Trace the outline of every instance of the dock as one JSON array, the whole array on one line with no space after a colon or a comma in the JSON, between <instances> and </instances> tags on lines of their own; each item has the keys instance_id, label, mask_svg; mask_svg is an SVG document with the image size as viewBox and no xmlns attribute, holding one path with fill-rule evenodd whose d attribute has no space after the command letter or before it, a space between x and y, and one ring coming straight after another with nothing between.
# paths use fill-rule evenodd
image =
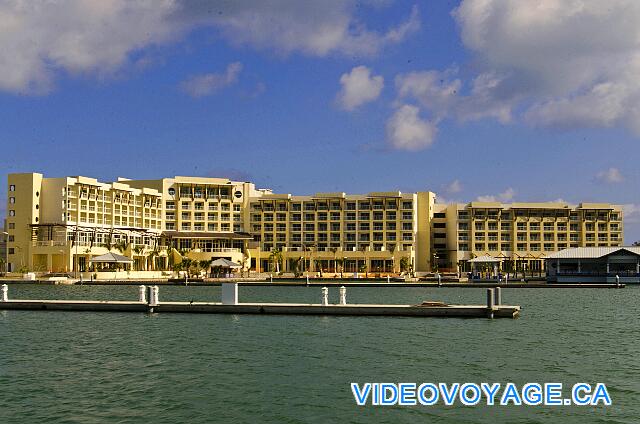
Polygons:
<instances>
[{"instance_id":1,"label":"dock","mask_svg":"<svg viewBox=\"0 0 640 424\"><path fill-rule=\"evenodd\" d=\"M487 289L487 304L471 305L457 305L440 302L427 302L411 305L373 304L346 304L346 288L340 287L340 304L328 304L328 287L322 287L321 303L240 303L237 296L238 290L238 283L224 283L222 289L222 302L160 302L158 286L149 287L140 286L138 301L56 300L9 300L7 292L7 286L3 284L0 296L0 310L112 312L233 314L278 315L368 316L423 317L458 318L517 318L520 313L520 306L502 305L500 289Z\"/></svg>"}]
</instances>

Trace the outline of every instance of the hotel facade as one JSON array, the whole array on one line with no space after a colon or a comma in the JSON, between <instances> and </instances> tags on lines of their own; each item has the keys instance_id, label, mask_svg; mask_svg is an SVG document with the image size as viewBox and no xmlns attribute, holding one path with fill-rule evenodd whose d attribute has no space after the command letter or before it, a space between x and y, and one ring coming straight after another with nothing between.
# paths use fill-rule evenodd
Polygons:
<instances>
[{"instance_id":1,"label":"hotel facade","mask_svg":"<svg viewBox=\"0 0 640 424\"><path fill-rule=\"evenodd\" d=\"M467 260L483 256L498 257L504 270L543 270L545 256L568 247L598 247L621 246L623 242L623 214L620 206L603 203L584 203L574 206L563 203L499 203L437 204L435 193L428 191L414 193L382 192L354 195L338 192L303 196L273 193L270 189L257 189L253 183L233 181L223 178L177 177L152 180L132 180L121 178L112 183L81 176L46 178L37 172L8 175L7 216L5 226L7 245L7 271L96 273L90 259L109 252L116 252L133 260L128 276L168 275L185 258L197 261L225 258L241 265L244 271L263 272L352 274L425 273L436 271L462 272L469 270Z\"/></svg>"}]
</instances>

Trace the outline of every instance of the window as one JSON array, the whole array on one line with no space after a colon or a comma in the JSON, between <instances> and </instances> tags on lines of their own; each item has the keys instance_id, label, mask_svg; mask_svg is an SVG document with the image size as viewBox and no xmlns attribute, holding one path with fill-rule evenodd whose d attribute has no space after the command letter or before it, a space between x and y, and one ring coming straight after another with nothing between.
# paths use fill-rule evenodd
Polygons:
<instances>
[{"instance_id":1,"label":"window","mask_svg":"<svg viewBox=\"0 0 640 424\"><path fill-rule=\"evenodd\" d=\"M15 254L15 252L14 248L8 248L8 254L11 255Z\"/></svg>"},{"instance_id":2,"label":"window","mask_svg":"<svg viewBox=\"0 0 640 424\"><path fill-rule=\"evenodd\" d=\"M8 226L9 229L15 229L15 223L9 223Z\"/></svg>"},{"instance_id":3,"label":"window","mask_svg":"<svg viewBox=\"0 0 640 424\"><path fill-rule=\"evenodd\" d=\"M14 217L15 215L15 210L9 210L9 216Z\"/></svg>"},{"instance_id":4,"label":"window","mask_svg":"<svg viewBox=\"0 0 640 424\"><path fill-rule=\"evenodd\" d=\"M434 228L446 228L446 223L434 223Z\"/></svg>"},{"instance_id":5,"label":"window","mask_svg":"<svg viewBox=\"0 0 640 424\"><path fill-rule=\"evenodd\" d=\"M446 217L446 213L434 213L434 218L444 218Z\"/></svg>"},{"instance_id":6,"label":"window","mask_svg":"<svg viewBox=\"0 0 640 424\"><path fill-rule=\"evenodd\" d=\"M170 196L174 196L175 194L175 190L174 188L170 188L168 189L168 193Z\"/></svg>"},{"instance_id":7,"label":"window","mask_svg":"<svg viewBox=\"0 0 640 424\"><path fill-rule=\"evenodd\" d=\"M16 191L15 190L15 185L10 185L9 187L9 191L12 192Z\"/></svg>"},{"instance_id":8,"label":"window","mask_svg":"<svg viewBox=\"0 0 640 424\"><path fill-rule=\"evenodd\" d=\"M9 197L9 203L11 204L15 204L15 197Z\"/></svg>"}]
</instances>

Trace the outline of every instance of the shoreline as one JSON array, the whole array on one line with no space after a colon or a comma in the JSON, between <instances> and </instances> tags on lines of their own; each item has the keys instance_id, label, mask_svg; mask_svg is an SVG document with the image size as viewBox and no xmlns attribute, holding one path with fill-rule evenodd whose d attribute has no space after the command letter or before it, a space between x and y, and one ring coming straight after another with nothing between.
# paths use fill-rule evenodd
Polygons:
<instances>
[{"instance_id":1,"label":"shoreline","mask_svg":"<svg viewBox=\"0 0 640 424\"><path fill-rule=\"evenodd\" d=\"M81 281L22 280L0 279L1 284L31 285L108 286L133 286L148 285L171 286L194 286L198 287L215 286L220 286L224 283L237 282L239 286L274 287L320 287L324 286L333 287L343 286L348 287L382 287L407 288L411 287L434 288L544 288L552 289L563 288L625 288L626 284L604 283L548 283L543 280L531 280L524 282L519 281L511 283L485 281L477 282L466 282L444 281L440 284L435 281L397 282L385 282L387 280L373 279L358 281L354 280L318 279L310 280L308 284L305 279L295 280L268 281L262 280L233 279L196 281L190 281L186 284L182 281L163 279L131 280L113 280Z\"/></svg>"}]
</instances>

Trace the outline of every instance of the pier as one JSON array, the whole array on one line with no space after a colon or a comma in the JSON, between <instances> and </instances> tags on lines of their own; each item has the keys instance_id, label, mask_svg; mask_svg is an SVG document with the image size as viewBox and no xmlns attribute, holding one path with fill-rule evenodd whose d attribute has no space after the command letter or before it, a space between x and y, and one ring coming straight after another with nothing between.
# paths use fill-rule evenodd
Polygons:
<instances>
[{"instance_id":1,"label":"pier","mask_svg":"<svg viewBox=\"0 0 640 424\"><path fill-rule=\"evenodd\" d=\"M246 314L297 315L385 316L458 318L518 318L521 306L503 305L501 301L501 288L487 289L486 303L475 305L458 305L427 301L411 305L361 304L348 304L346 300L346 287L340 287L340 300L338 304L329 304L328 299L328 287L321 288L320 302L316 304L300 303L239 303L238 298L238 283L224 283L222 287L222 302L183 302L159 301L159 286L140 286L138 301L54 300L9 300L7 284L3 285L0 292L0 310L65 311L170 313Z\"/></svg>"}]
</instances>

